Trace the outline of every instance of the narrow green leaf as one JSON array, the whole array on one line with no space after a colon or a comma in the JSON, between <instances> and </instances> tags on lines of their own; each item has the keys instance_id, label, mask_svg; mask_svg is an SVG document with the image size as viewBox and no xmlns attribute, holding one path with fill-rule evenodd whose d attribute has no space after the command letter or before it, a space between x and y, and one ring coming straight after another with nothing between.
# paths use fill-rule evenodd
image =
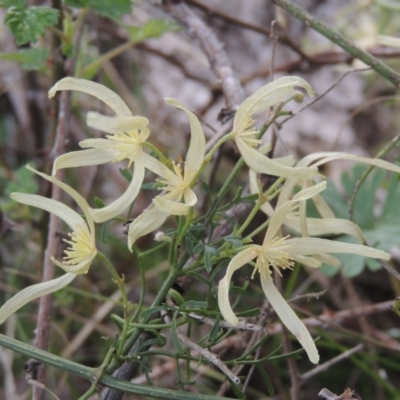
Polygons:
<instances>
[{"instance_id":1,"label":"narrow green leaf","mask_svg":"<svg viewBox=\"0 0 400 400\"><path fill-rule=\"evenodd\" d=\"M132 173L125 168L125 169L120 168L119 171L123 177L127 179L130 182L132 179Z\"/></svg>"},{"instance_id":2,"label":"narrow green leaf","mask_svg":"<svg viewBox=\"0 0 400 400\"><path fill-rule=\"evenodd\" d=\"M190 278L194 280L200 281L201 282L205 284L210 287L212 284L209 280L198 273L197 272L189 271L186 275Z\"/></svg>"},{"instance_id":3,"label":"narrow green leaf","mask_svg":"<svg viewBox=\"0 0 400 400\"><path fill-rule=\"evenodd\" d=\"M104 202L98 197L95 197L94 199L95 205L99 208L104 208L105 206Z\"/></svg>"},{"instance_id":4,"label":"narrow green leaf","mask_svg":"<svg viewBox=\"0 0 400 400\"><path fill-rule=\"evenodd\" d=\"M246 397L246 396L233 381L228 378L226 379L230 382L230 386L236 397L236 398L241 399L245 399Z\"/></svg>"},{"instance_id":5,"label":"narrow green leaf","mask_svg":"<svg viewBox=\"0 0 400 400\"><path fill-rule=\"evenodd\" d=\"M218 335L220 328L220 315L218 315L216 319L215 323L212 328L209 335L209 339L208 339L210 343L214 343Z\"/></svg>"},{"instance_id":6,"label":"narrow green leaf","mask_svg":"<svg viewBox=\"0 0 400 400\"><path fill-rule=\"evenodd\" d=\"M275 392L274 388L270 379L268 375L265 371L263 367L259 364L257 362L256 367L260 373L267 388L269 396L273 396Z\"/></svg>"},{"instance_id":7,"label":"narrow green leaf","mask_svg":"<svg viewBox=\"0 0 400 400\"><path fill-rule=\"evenodd\" d=\"M151 308L145 311L140 314L140 320L146 319L156 313L162 310L165 310L165 306L158 306Z\"/></svg>"},{"instance_id":8,"label":"narrow green leaf","mask_svg":"<svg viewBox=\"0 0 400 400\"><path fill-rule=\"evenodd\" d=\"M110 221L106 221L103 225L101 233L101 240L103 243L107 243L108 242L109 234L109 229Z\"/></svg>"},{"instance_id":9,"label":"narrow green leaf","mask_svg":"<svg viewBox=\"0 0 400 400\"><path fill-rule=\"evenodd\" d=\"M173 316L172 323L171 335L172 341L175 347L179 353L180 354L184 355L186 353L185 352L181 344L177 334L176 319L178 315L178 311L176 311Z\"/></svg>"},{"instance_id":10,"label":"narrow green leaf","mask_svg":"<svg viewBox=\"0 0 400 400\"><path fill-rule=\"evenodd\" d=\"M180 309L182 310L190 308L191 309L207 309L209 305L208 304L207 302L203 301L190 300L188 301L187 301L182 304L181 303Z\"/></svg>"}]
</instances>

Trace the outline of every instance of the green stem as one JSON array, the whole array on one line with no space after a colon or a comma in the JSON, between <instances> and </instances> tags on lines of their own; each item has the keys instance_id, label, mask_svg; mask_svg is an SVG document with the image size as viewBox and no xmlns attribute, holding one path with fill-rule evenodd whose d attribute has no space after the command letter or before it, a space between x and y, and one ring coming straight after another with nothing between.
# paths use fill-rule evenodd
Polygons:
<instances>
[{"instance_id":1,"label":"green stem","mask_svg":"<svg viewBox=\"0 0 400 400\"><path fill-rule=\"evenodd\" d=\"M227 141L234 138L234 136L231 132L230 134L225 135L216 143L205 157L204 160L204 165L208 163L212 158L214 154L221 145Z\"/></svg>"},{"instance_id":2,"label":"green stem","mask_svg":"<svg viewBox=\"0 0 400 400\"><path fill-rule=\"evenodd\" d=\"M105 264L111 273L115 282L118 286L121 292L121 297L123 305L124 319L124 324L120 339L119 346L117 350L117 356L121 355L129 327L130 305L127 296L125 285L125 276L120 277L112 264L104 254L98 251L98 256Z\"/></svg>"},{"instance_id":3,"label":"green stem","mask_svg":"<svg viewBox=\"0 0 400 400\"><path fill-rule=\"evenodd\" d=\"M115 352L115 348L110 348L101 366L95 370L95 372L92 377L92 381L93 381L91 386L85 394L78 399L80 400L88 400L95 392L99 381L100 381L104 374L106 370L107 365L109 364Z\"/></svg>"},{"instance_id":4,"label":"green stem","mask_svg":"<svg viewBox=\"0 0 400 400\"><path fill-rule=\"evenodd\" d=\"M337 32L332 29L302 8L295 4L289 0L273 0L271 1L285 10L294 17L304 22L305 24L321 34L340 47L355 58L359 59L369 66L380 75L398 88L400 88L400 75L396 73L396 71L367 52L358 47L352 42Z\"/></svg>"},{"instance_id":5,"label":"green stem","mask_svg":"<svg viewBox=\"0 0 400 400\"><path fill-rule=\"evenodd\" d=\"M351 221L356 224L355 216L354 211L354 205L355 199L359 189L365 180L368 176L376 167L372 165L365 170L356 183L353 189L349 202L349 212ZM379 152L375 158L380 158L384 157L387 153L397 145L400 139L400 134L398 134Z\"/></svg>"},{"instance_id":6,"label":"green stem","mask_svg":"<svg viewBox=\"0 0 400 400\"><path fill-rule=\"evenodd\" d=\"M0 334L0 345L24 355L47 364L91 381L98 371L97 369L87 367L39 349L33 346L23 343L19 341ZM188 393L169 389L165 389L135 384L119 380L107 375L102 375L98 382L103 384L108 387L121 391L147 397L174 400L186 400L190 397L191 400L232 400L224 397L192 393Z\"/></svg>"},{"instance_id":7,"label":"green stem","mask_svg":"<svg viewBox=\"0 0 400 400\"><path fill-rule=\"evenodd\" d=\"M150 149L156 154L160 161L169 168L173 165L172 164L171 161L166 158L159 149L152 144L148 142L144 142L143 145L144 146Z\"/></svg>"}]
</instances>

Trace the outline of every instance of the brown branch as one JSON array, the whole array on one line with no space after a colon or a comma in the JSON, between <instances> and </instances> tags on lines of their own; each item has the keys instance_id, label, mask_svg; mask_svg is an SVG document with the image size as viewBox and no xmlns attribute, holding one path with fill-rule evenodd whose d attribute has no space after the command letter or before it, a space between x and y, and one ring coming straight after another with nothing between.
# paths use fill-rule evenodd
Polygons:
<instances>
[{"instance_id":1,"label":"brown branch","mask_svg":"<svg viewBox=\"0 0 400 400\"><path fill-rule=\"evenodd\" d=\"M245 98L244 93L239 81L232 67L229 59L223 45L219 40L211 29L182 1L164 0L162 8L185 27L186 31L191 38L200 45L208 59L215 74L220 81L221 88L224 94L227 107L230 110L236 110Z\"/></svg>"}]
</instances>

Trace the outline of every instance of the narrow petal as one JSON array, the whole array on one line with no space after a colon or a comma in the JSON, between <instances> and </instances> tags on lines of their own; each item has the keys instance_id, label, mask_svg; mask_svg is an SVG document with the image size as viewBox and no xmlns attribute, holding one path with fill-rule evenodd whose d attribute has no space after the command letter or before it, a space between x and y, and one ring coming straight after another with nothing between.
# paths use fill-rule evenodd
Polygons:
<instances>
[{"instance_id":1,"label":"narrow petal","mask_svg":"<svg viewBox=\"0 0 400 400\"><path fill-rule=\"evenodd\" d=\"M136 198L140 190L141 186L143 182L145 171L144 164L144 160L139 153L135 160L133 176L131 181L126 191L112 203L105 207L97 209L90 209L91 214L94 221L98 223L104 222L112 219L119 215L127 209L132 203Z\"/></svg>"},{"instance_id":2,"label":"narrow petal","mask_svg":"<svg viewBox=\"0 0 400 400\"><path fill-rule=\"evenodd\" d=\"M94 223L91 217L90 208L87 202L79 193L69 186L56 178L40 172L31 167L27 164L26 168L32 171L59 187L71 196L82 210L84 214L92 236L94 236ZM68 225L68 221L64 219L64 220ZM50 211L53 213L55 211ZM35 206L38 207L40 206Z\"/></svg>"},{"instance_id":3,"label":"narrow petal","mask_svg":"<svg viewBox=\"0 0 400 400\"><path fill-rule=\"evenodd\" d=\"M101 131L109 133L113 133L128 132L134 130L141 130L145 129L148 124L148 119L140 116L120 117L115 117L103 115L96 112L89 112L87 115L87 124L88 126Z\"/></svg>"},{"instance_id":4,"label":"narrow petal","mask_svg":"<svg viewBox=\"0 0 400 400\"><path fill-rule=\"evenodd\" d=\"M169 214L170 215L187 215L189 211L191 206L187 204L176 201L171 200L166 197L166 196L161 195L156 197L153 200L154 205L161 211Z\"/></svg>"},{"instance_id":5,"label":"narrow petal","mask_svg":"<svg viewBox=\"0 0 400 400\"><path fill-rule=\"evenodd\" d=\"M35 299L57 291L63 288L72 282L76 275L67 273L59 278L30 286L22 290L4 304L0 309L0 324L4 322L7 318L29 302Z\"/></svg>"},{"instance_id":6,"label":"narrow petal","mask_svg":"<svg viewBox=\"0 0 400 400\"><path fill-rule=\"evenodd\" d=\"M191 132L191 138L189 147L185 163L185 176L191 177L197 173L201 166L204 160L205 152L205 138L203 130L201 125L196 115L189 110L182 104L178 101L174 99L169 98L164 100L170 105L177 107L185 112L189 120Z\"/></svg>"},{"instance_id":7,"label":"narrow petal","mask_svg":"<svg viewBox=\"0 0 400 400\"><path fill-rule=\"evenodd\" d=\"M298 162L297 166L305 167L310 165L314 162L314 166L319 166L328 162L339 160L347 160L354 161L371 165L394 172L400 173L400 167L394 164L384 160L377 158L370 158L342 152L319 152L308 155Z\"/></svg>"},{"instance_id":8,"label":"narrow petal","mask_svg":"<svg viewBox=\"0 0 400 400\"><path fill-rule=\"evenodd\" d=\"M51 259L53 263L65 271L65 272L70 273L76 275L81 274L85 274L87 273L92 262L96 256L97 254L97 250L95 249L90 257L76 264L74 264L68 265L57 260L53 257Z\"/></svg>"},{"instance_id":9,"label":"narrow petal","mask_svg":"<svg viewBox=\"0 0 400 400\"><path fill-rule=\"evenodd\" d=\"M309 236L319 236L329 234L345 234L353 236L360 240L360 242L363 242L363 238L362 233L359 227L355 224L348 220L342 219L330 219L310 218L306 218L306 220ZM297 232L301 232L300 227L300 222L298 216L287 216L284 221L285 225Z\"/></svg>"},{"instance_id":10,"label":"narrow petal","mask_svg":"<svg viewBox=\"0 0 400 400\"><path fill-rule=\"evenodd\" d=\"M102 85L88 80L66 77L57 82L49 91L49 98L53 97L57 91L64 90L71 90L83 92L91 95L99 99L109 106L118 116L124 117L128 117L132 116L131 112L121 97L106 87Z\"/></svg>"},{"instance_id":11,"label":"narrow petal","mask_svg":"<svg viewBox=\"0 0 400 400\"><path fill-rule=\"evenodd\" d=\"M85 166L89 166L98 165L110 162L115 158L118 153L114 149L108 148L102 148L100 149L93 149L70 152L57 157L53 165L53 169L52 174L54 176L58 170L65 168L69 168ZM106 141L109 143L111 142L108 140Z\"/></svg>"},{"instance_id":12,"label":"narrow petal","mask_svg":"<svg viewBox=\"0 0 400 400\"><path fill-rule=\"evenodd\" d=\"M310 96L312 96L314 92L308 83L303 78L292 76L289 76L280 78L262 87L244 101L237 111L234 121L233 132L242 132L246 127L247 118L255 113L265 110L270 107L285 100L293 93L296 86L305 88Z\"/></svg>"},{"instance_id":13,"label":"narrow petal","mask_svg":"<svg viewBox=\"0 0 400 400\"><path fill-rule=\"evenodd\" d=\"M82 148L105 149L110 148L110 144L111 144L110 140L106 138L91 138L89 139L85 139L79 142L79 146Z\"/></svg>"},{"instance_id":14,"label":"narrow petal","mask_svg":"<svg viewBox=\"0 0 400 400\"><path fill-rule=\"evenodd\" d=\"M267 268L260 268L262 287L267 298L270 303L283 323L292 334L294 335L305 350L310 361L315 364L318 364L319 360L319 355L315 344L309 332L302 321L298 317L282 296L275 286Z\"/></svg>"},{"instance_id":15,"label":"narrow petal","mask_svg":"<svg viewBox=\"0 0 400 400\"><path fill-rule=\"evenodd\" d=\"M286 250L292 258L296 259L296 255L310 255L324 253L339 253L354 254L366 257L376 258L386 260L390 260L390 255L387 253L381 250L366 246L322 239L318 238L291 238L286 241L286 243L291 246Z\"/></svg>"},{"instance_id":16,"label":"narrow petal","mask_svg":"<svg viewBox=\"0 0 400 400\"><path fill-rule=\"evenodd\" d=\"M263 245L270 243L275 237L279 231L286 217L293 209L297 204L294 202L287 202L275 210L275 212L271 218L264 238Z\"/></svg>"},{"instance_id":17,"label":"narrow petal","mask_svg":"<svg viewBox=\"0 0 400 400\"><path fill-rule=\"evenodd\" d=\"M138 217L130 224L128 234L128 247L131 252L132 250L132 246L136 241L139 238L159 228L165 221L170 214L162 211L152 204Z\"/></svg>"},{"instance_id":18,"label":"narrow petal","mask_svg":"<svg viewBox=\"0 0 400 400\"><path fill-rule=\"evenodd\" d=\"M38 195L14 192L10 196L12 199L20 203L39 208L55 215L63 220L72 230L76 230L77 227L82 225L82 217L72 209L60 202L55 200L51 199Z\"/></svg>"},{"instance_id":19,"label":"narrow petal","mask_svg":"<svg viewBox=\"0 0 400 400\"><path fill-rule=\"evenodd\" d=\"M262 173L276 176L289 177L295 177L301 179L310 179L318 173L317 168L308 168L288 167L279 163L278 163L262 154L255 149L246 144L241 138L237 137L236 136L235 141L244 160L248 167L258 173Z\"/></svg>"},{"instance_id":20,"label":"narrow petal","mask_svg":"<svg viewBox=\"0 0 400 400\"><path fill-rule=\"evenodd\" d=\"M231 324L235 326L240 322L234 313L231 307L229 299L229 292L230 282L232 278L233 273L240 268L258 256L260 246L252 246L238 253L230 262L227 268L226 274L223 279L219 280L218 291L218 302L219 308L224 319Z\"/></svg>"},{"instance_id":21,"label":"narrow petal","mask_svg":"<svg viewBox=\"0 0 400 400\"><path fill-rule=\"evenodd\" d=\"M299 192L293 196L293 201L304 201L309 199L312 198L326 189L327 185L326 180L321 182L314 185L303 189Z\"/></svg>"},{"instance_id":22,"label":"narrow petal","mask_svg":"<svg viewBox=\"0 0 400 400\"><path fill-rule=\"evenodd\" d=\"M143 156L146 169L147 168L154 173L159 176L160 176L169 182L179 184L179 181L176 175L163 164L158 160L143 152Z\"/></svg>"}]
</instances>

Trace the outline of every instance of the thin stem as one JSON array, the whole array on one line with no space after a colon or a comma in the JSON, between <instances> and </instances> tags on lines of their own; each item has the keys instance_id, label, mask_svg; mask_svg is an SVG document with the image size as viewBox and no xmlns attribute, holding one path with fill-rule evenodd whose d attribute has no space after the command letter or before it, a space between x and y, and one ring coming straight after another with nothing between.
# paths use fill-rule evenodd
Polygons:
<instances>
[{"instance_id":1,"label":"thin stem","mask_svg":"<svg viewBox=\"0 0 400 400\"><path fill-rule=\"evenodd\" d=\"M396 73L396 71L367 52L358 47L352 42L337 32L332 29L302 8L295 4L289 0L273 0L271 1L285 10L294 17L304 22L305 24L321 34L350 54L354 57L362 61L376 71L380 75L398 88L400 88L400 75Z\"/></svg>"},{"instance_id":2,"label":"thin stem","mask_svg":"<svg viewBox=\"0 0 400 400\"><path fill-rule=\"evenodd\" d=\"M124 317L124 324L119 344L117 351L117 356L121 355L123 349L123 345L126 338L129 327L129 316L131 307L129 302L127 296L125 285L125 276L120 277L112 264L106 256L102 253L98 252L97 256L103 261L112 275L115 283L117 284L121 292L121 297L123 305Z\"/></svg>"},{"instance_id":3,"label":"thin stem","mask_svg":"<svg viewBox=\"0 0 400 400\"><path fill-rule=\"evenodd\" d=\"M168 167L171 167L171 161L167 159L157 147L152 144L148 142L144 142L143 145L144 146L148 148L152 151L157 154L157 156L162 163Z\"/></svg>"},{"instance_id":4,"label":"thin stem","mask_svg":"<svg viewBox=\"0 0 400 400\"><path fill-rule=\"evenodd\" d=\"M98 370L88 367L82 365L44 351L1 334L0 335L0 345L24 355L47 364L91 381L98 371ZM98 381L106 386L123 392L132 393L146 397L153 398L157 398L171 400L187 400L189 394L182 392L169 389L164 389L135 384L128 382L124 382L107 375L102 375ZM191 400L229 400L231 399L216 396L192 393L190 395Z\"/></svg>"},{"instance_id":5,"label":"thin stem","mask_svg":"<svg viewBox=\"0 0 400 400\"><path fill-rule=\"evenodd\" d=\"M370 166L365 170L356 183L351 194L349 202L349 208L350 220L355 223L356 223L354 211L354 205L355 199L359 189L363 183L370 173L374 170L375 166ZM400 134L398 134L379 152L375 158L380 158L384 157L387 153L397 145L400 140Z\"/></svg>"},{"instance_id":6,"label":"thin stem","mask_svg":"<svg viewBox=\"0 0 400 400\"><path fill-rule=\"evenodd\" d=\"M217 141L217 142L211 149L207 155L205 156L203 164L210 162L214 154L222 144L231 139L234 137L232 133L225 135Z\"/></svg>"}]
</instances>

